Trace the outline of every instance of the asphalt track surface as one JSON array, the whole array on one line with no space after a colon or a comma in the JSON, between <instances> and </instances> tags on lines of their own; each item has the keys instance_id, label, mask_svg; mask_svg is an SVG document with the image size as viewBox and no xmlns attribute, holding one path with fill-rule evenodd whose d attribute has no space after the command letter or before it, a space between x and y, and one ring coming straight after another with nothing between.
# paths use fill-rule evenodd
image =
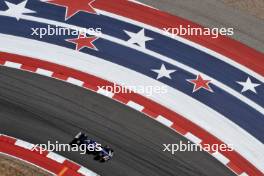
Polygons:
<instances>
[{"instance_id":1,"label":"asphalt track surface","mask_svg":"<svg viewBox=\"0 0 264 176\"><path fill-rule=\"evenodd\" d=\"M92 92L67 83L26 72L8 68L0 67L0 132L36 144L46 144L49 139L53 143L58 140L60 143L68 143L77 132L83 131L99 142L110 145L115 151L115 157L109 162L105 163L101 163L94 161L92 156L83 155L73 152L65 152L59 153L70 159L79 163L103 176L173 176L177 175L184 176L204 176L202 175L230 176L234 174L223 165L207 153L203 152L179 152L173 155L167 152L162 152L163 148L162 143L177 143L181 140L185 142L187 140L166 127L136 111L110 99Z\"/></svg>"}]
</instances>

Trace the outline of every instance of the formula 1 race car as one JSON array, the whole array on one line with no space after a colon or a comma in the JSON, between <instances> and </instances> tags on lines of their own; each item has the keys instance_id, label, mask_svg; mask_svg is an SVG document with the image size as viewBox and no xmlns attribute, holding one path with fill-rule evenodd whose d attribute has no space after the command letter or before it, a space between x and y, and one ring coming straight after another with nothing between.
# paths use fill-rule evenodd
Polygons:
<instances>
[{"instance_id":1,"label":"formula 1 race car","mask_svg":"<svg viewBox=\"0 0 264 176\"><path fill-rule=\"evenodd\" d=\"M110 147L106 146L102 147L101 144L100 144L93 140L88 138L88 137L85 133L79 132L70 143L71 147L72 146L77 144L78 146L85 147L86 149L86 153L89 154L93 154L95 155L95 159L101 161L99 162L104 162L110 160L113 156L114 152Z\"/></svg>"}]
</instances>

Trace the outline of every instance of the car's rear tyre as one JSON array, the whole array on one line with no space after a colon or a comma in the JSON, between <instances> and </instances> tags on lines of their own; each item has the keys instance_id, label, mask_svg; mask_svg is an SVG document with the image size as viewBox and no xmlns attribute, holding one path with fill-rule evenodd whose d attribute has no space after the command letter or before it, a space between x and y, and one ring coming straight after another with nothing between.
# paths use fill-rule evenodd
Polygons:
<instances>
[{"instance_id":1,"label":"car's rear tyre","mask_svg":"<svg viewBox=\"0 0 264 176\"><path fill-rule=\"evenodd\" d=\"M69 143L72 147L73 144L77 144L77 139L74 139Z\"/></svg>"}]
</instances>

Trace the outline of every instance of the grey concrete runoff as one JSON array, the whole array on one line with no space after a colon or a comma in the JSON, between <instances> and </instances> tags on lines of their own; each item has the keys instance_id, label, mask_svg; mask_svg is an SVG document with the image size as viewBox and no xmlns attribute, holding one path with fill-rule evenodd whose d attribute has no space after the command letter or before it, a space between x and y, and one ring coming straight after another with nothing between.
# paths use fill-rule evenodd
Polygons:
<instances>
[{"instance_id":1,"label":"grey concrete runoff","mask_svg":"<svg viewBox=\"0 0 264 176\"><path fill-rule=\"evenodd\" d=\"M234 28L234 34L232 38L241 42L252 48L264 53L264 20L256 17L244 11L239 10L225 4L219 0L137 0L146 4L157 8L175 15L192 21L206 27L230 27Z\"/></svg>"}]
</instances>

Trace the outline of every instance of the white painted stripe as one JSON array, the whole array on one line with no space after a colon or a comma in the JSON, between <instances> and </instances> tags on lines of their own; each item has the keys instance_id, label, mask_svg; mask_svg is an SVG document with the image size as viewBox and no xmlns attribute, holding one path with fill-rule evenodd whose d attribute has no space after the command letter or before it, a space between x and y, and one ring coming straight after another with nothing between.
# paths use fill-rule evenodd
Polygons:
<instances>
[{"instance_id":1,"label":"white painted stripe","mask_svg":"<svg viewBox=\"0 0 264 176\"><path fill-rule=\"evenodd\" d=\"M193 68L183 64L182 63L160 54L142 47L132 44L128 43L128 42L108 35L99 33L101 34L97 34L98 36L99 37L118 44L121 45L131 48L136 50L154 57L163 61L169 63L196 75L201 74L202 74L205 79L211 80L211 83L216 85L218 87L232 95L250 106L264 115L264 108L245 96L244 95L219 81ZM74 30L79 29L77 30L83 31L83 28L81 27L68 24L51 20L48 19L31 16L25 15L21 15L20 19L24 19L32 21L45 23L47 24L59 26L72 29ZM0 11L0 15L6 16L6 14L5 13ZM263 80L264 83L264 77L262 80Z\"/></svg>"},{"instance_id":2,"label":"white painted stripe","mask_svg":"<svg viewBox=\"0 0 264 176\"><path fill-rule=\"evenodd\" d=\"M66 159L66 158L53 152L49 152L47 156L45 156L53 160L58 162L59 163L63 163Z\"/></svg>"},{"instance_id":3,"label":"white painted stripe","mask_svg":"<svg viewBox=\"0 0 264 176\"><path fill-rule=\"evenodd\" d=\"M189 132L188 131L185 135L185 137L191 141L196 144L199 144L203 141L201 139Z\"/></svg>"},{"instance_id":4,"label":"white painted stripe","mask_svg":"<svg viewBox=\"0 0 264 176\"><path fill-rule=\"evenodd\" d=\"M15 156L11 155L6 153L0 152L0 154L6 155L6 156L17 159L18 160L22 161L26 163L36 167L47 172L47 173L51 173L50 174L55 176L56 175L58 174L53 173L46 169L37 165L26 160L24 160Z\"/></svg>"},{"instance_id":5,"label":"white painted stripe","mask_svg":"<svg viewBox=\"0 0 264 176\"><path fill-rule=\"evenodd\" d=\"M158 81L145 76L134 71L121 66L93 56L78 52L73 51L73 50L33 40L7 35L0 34L0 42L5 43L0 49L1 51L11 53L22 55L54 63L75 69L101 78L120 85L129 86L138 85L147 86L151 85L160 86L160 87L165 85ZM263 144L252 136L247 132L224 116L211 108L191 97L177 90L167 86L168 92L165 94L161 94L153 93L153 95L149 96L144 92L139 94L178 113L182 116L196 124L216 137L227 144L233 144L234 149L258 168L264 172L264 166L260 163L264 163L264 148ZM30 47L34 44L34 50ZM222 132L224 128L225 133Z\"/></svg>"},{"instance_id":6,"label":"white painted stripe","mask_svg":"<svg viewBox=\"0 0 264 176\"><path fill-rule=\"evenodd\" d=\"M8 61L6 61L4 65L5 66L13 68L20 69L22 65L22 64L12 62Z\"/></svg>"},{"instance_id":7,"label":"white painted stripe","mask_svg":"<svg viewBox=\"0 0 264 176\"><path fill-rule=\"evenodd\" d=\"M155 119L166 126L171 127L173 124L173 122L160 115Z\"/></svg>"},{"instance_id":8,"label":"white painted stripe","mask_svg":"<svg viewBox=\"0 0 264 176\"><path fill-rule=\"evenodd\" d=\"M80 86L81 86L85 83L83 81L70 77L67 79L67 83L68 82L75 85Z\"/></svg>"},{"instance_id":9,"label":"white painted stripe","mask_svg":"<svg viewBox=\"0 0 264 176\"><path fill-rule=\"evenodd\" d=\"M136 110L141 111L145 108L143 106L136 103L132 101L129 101L127 104L128 106Z\"/></svg>"},{"instance_id":10,"label":"white painted stripe","mask_svg":"<svg viewBox=\"0 0 264 176\"><path fill-rule=\"evenodd\" d=\"M101 94L110 98L112 98L114 95L114 93L103 89L101 88L100 87L97 91L97 93Z\"/></svg>"},{"instance_id":11,"label":"white painted stripe","mask_svg":"<svg viewBox=\"0 0 264 176\"><path fill-rule=\"evenodd\" d=\"M227 57L221 54L203 46L199 44L178 36L172 37L171 34L165 33L163 30L141 22L122 16L98 9L96 9L97 12L103 15L107 16L133 24L138 26L142 26L143 28L148 29L176 40L195 48L209 54L210 55L215 57L220 60L224 61L224 62L233 66L256 78L262 82L264 82L264 77L261 75L243 65L242 65Z\"/></svg>"},{"instance_id":12,"label":"white painted stripe","mask_svg":"<svg viewBox=\"0 0 264 176\"><path fill-rule=\"evenodd\" d=\"M249 176L247 173L243 172L243 173L238 176Z\"/></svg>"},{"instance_id":13,"label":"white painted stripe","mask_svg":"<svg viewBox=\"0 0 264 176\"><path fill-rule=\"evenodd\" d=\"M151 6L140 2L135 0L128 0L131 2L142 5L147 7L151 7L150 8L158 10L157 8Z\"/></svg>"},{"instance_id":14,"label":"white painted stripe","mask_svg":"<svg viewBox=\"0 0 264 176\"><path fill-rule=\"evenodd\" d=\"M222 163L225 165L230 161L230 160L223 155L219 152L216 152L211 155L213 156L217 159Z\"/></svg>"},{"instance_id":15,"label":"white painted stripe","mask_svg":"<svg viewBox=\"0 0 264 176\"><path fill-rule=\"evenodd\" d=\"M36 70L36 74L37 73L41 75L51 77L53 73L52 71L51 73L51 71L39 68Z\"/></svg>"},{"instance_id":16,"label":"white painted stripe","mask_svg":"<svg viewBox=\"0 0 264 176\"><path fill-rule=\"evenodd\" d=\"M15 145L18 146L19 146L26 149L31 150L35 145L24 141L22 140L16 140Z\"/></svg>"},{"instance_id":17,"label":"white painted stripe","mask_svg":"<svg viewBox=\"0 0 264 176\"><path fill-rule=\"evenodd\" d=\"M99 176L97 174L90 170L84 167L81 167L78 171L78 173L83 174L85 176Z\"/></svg>"}]
</instances>

